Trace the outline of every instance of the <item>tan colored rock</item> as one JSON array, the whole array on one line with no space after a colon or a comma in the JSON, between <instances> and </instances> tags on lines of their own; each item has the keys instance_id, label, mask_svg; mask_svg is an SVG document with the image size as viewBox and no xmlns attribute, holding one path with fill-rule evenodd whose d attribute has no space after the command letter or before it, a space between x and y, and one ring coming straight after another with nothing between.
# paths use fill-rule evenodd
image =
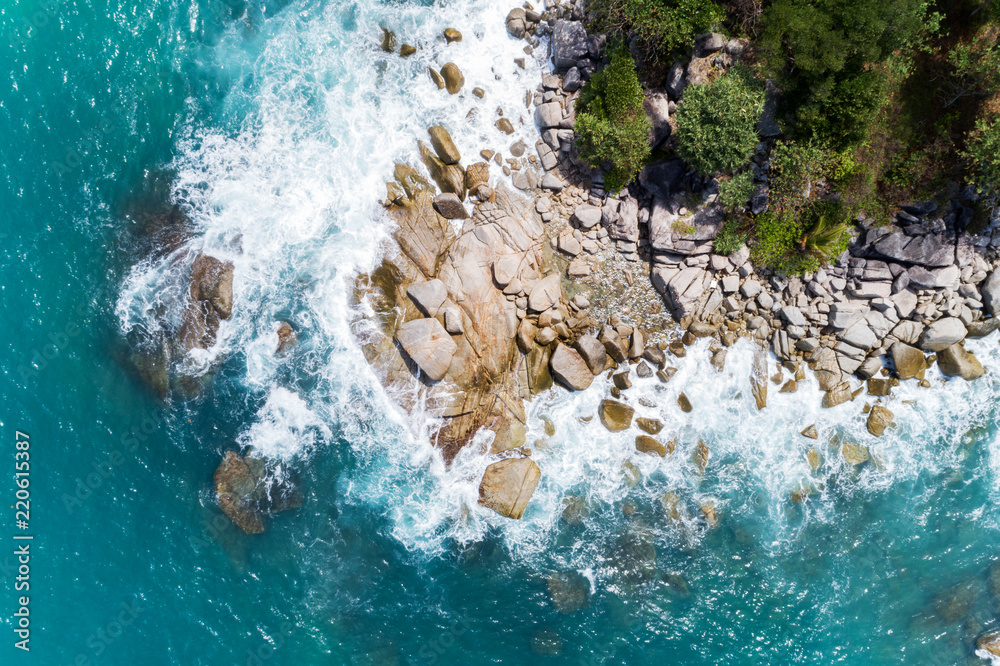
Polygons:
<instances>
[{"instance_id":1,"label":"tan colored rock","mask_svg":"<svg viewBox=\"0 0 1000 666\"><path fill-rule=\"evenodd\" d=\"M458 93L464 85L465 78L461 71L455 63L448 62L441 68L441 74L445 81L448 92L453 95Z\"/></svg>"},{"instance_id":2,"label":"tan colored rock","mask_svg":"<svg viewBox=\"0 0 1000 666\"><path fill-rule=\"evenodd\" d=\"M868 461L870 458L869 452L867 448L855 442L847 442L842 445L841 449L841 453L846 462L854 466L860 465Z\"/></svg>"},{"instance_id":3,"label":"tan colored rock","mask_svg":"<svg viewBox=\"0 0 1000 666\"><path fill-rule=\"evenodd\" d=\"M694 409L689 399L683 391L678 395L677 402L683 412L689 413Z\"/></svg>"},{"instance_id":4,"label":"tan colored rock","mask_svg":"<svg viewBox=\"0 0 1000 666\"><path fill-rule=\"evenodd\" d=\"M767 392L768 388L767 381L767 354L759 350L755 352L753 362L753 370L750 377L752 393L758 410L764 409L767 404Z\"/></svg>"},{"instance_id":5,"label":"tan colored rock","mask_svg":"<svg viewBox=\"0 0 1000 666\"><path fill-rule=\"evenodd\" d=\"M429 128L428 132L430 136L431 144L438 158L447 165L451 165L458 164L461 159L461 155L450 134L447 129L442 126L438 125Z\"/></svg>"},{"instance_id":6,"label":"tan colored rock","mask_svg":"<svg viewBox=\"0 0 1000 666\"><path fill-rule=\"evenodd\" d=\"M439 72L432 67L429 67L428 70L429 75L432 81L440 91L446 88L444 79Z\"/></svg>"},{"instance_id":7,"label":"tan colored rock","mask_svg":"<svg viewBox=\"0 0 1000 666\"><path fill-rule=\"evenodd\" d=\"M652 437L645 435L637 435L635 441L635 446L637 451L644 453L654 454L664 458L668 452L668 448Z\"/></svg>"},{"instance_id":8,"label":"tan colored rock","mask_svg":"<svg viewBox=\"0 0 1000 666\"><path fill-rule=\"evenodd\" d=\"M627 430L631 425L632 420L634 413L634 408L621 402L609 399L601 400L599 408L599 416L602 423L610 432L617 432Z\"/></svg>"},{"instance_id":9,"label":"tan colored rock","mask_svg":"<svg viewBox=\"0 0 1000 666\"><path fill-rule=\"evenodd\" d=\"M275 351L275 355L282 355L297 343L297 335L288 322L280 321L277 330L278 340L278 344Z\"/></svg>"},{"instance_id":10,"label":"tan colored rock","mask_svg":"<svg viewBox=\"0 0 1000 666\"><path fill-rule=\"evenodd\" d=\"M823 460L822 456L817 450L813 448L806 453L806 458L808 463L813 471L818 471L822 464Z\"/></svg>"},{"instance_id":11,"label":"tan colored rock","mask_svg":"<svg viewBox=\"0 0 1000 666\"><path fill-rule=\"evenodd\" d=\"M190 294L193 299L208 302L214 308L220 319L228 319L231 315L233 303L233 275L234 267L231 262L225 262L207 255L199 255L192 264L190 282Z\"/></svg>"},{"instance_id":12,"label":"tan colored rock","mask_svg":"<svg viewBox=\"0 0 1000 666\"><path fill-rule=\"evenodd\" d=\"M466 187L470 192L474 191L476 187L482 184L488 184L489 180L489 166L487 162L477 162L468 166L466 170Z\"/></svg>"},{"instance_id":13,"label":"tan colored rock","mask_svg":"<svg viewBox=\"0 0 1000 666\"><path fill-rule=\"evenodd\" d=\"M559 303L562 295L561 280L559 274L552 274L537 282L532 289L528 297L528 305L530 311L537 312L542 312Z\"/></svg>"},{"instance_id":14,"label":"tan colored rock","mask_svg":"<svg viewBox=\"0 0 1000 666\"><path fill-rule=\"evenodd\" d=\"M511 458L494 463L488 466L479 487L479 504L509 518L520 519L534 491L540 476L540 468L531 458Z\"/></svg>"},{"instance_id":15,"label":"tan colored rock","mask_svg":"<svg viewBox=\"0 0 1000 666\"><path fill-rule=\"evenodd\" d=\"M462 34L459 30L452 28L447 28L444 32L444 36L448 44L454 43L461 42L463 38Z\"/></svg>"},{"instance_id":16,"label":"tan colored rock","mask_svg":"<svg viewBox=\"0 0 1000 666\"><path fill-rule=\"evenodd\" d=\"M640 417L635 420L637 428L651 435L655 435L660 433L664 426L663 422L658 419L644 417Z\"/></svg>"},{"instance_id":17,"label":"tan colored rock","mask_svg":"<svg viewBox=\"0 0 1000 666\"><path fill-rule=\"evenodd\" d=\"M457 164L448 165L441 161L421 140L418 144L422 160L426 166L432 178L443 193L454 193L462 202L467 198L467 192L465 185L465 171Z\"/></svg>"},{"instance_id":18,"label":"tan colored rock","mask_svg":"<svg viewBox=\"0 0 1000 666\"><path fill-rule=\"evenodd\" d=\"M982 365L974 355L966 350L963 343L959 342L939 352L937 362L942 374L949 377L960 377L968 381L981 377L985 372Z\"/></svg>"},{"instance_id":19,"label":"tan colored rock","mask_svg":"<svg viewBox=\"0 0 1000 666\"><path fill-rule=\"evenodd\" d=\"M457 345L438 320L434 318L422 318L406 322L396 330L395 339L407 354L426 376L433 381L441 380L446 375L458 349Z\"/></svg>"},{"instance_id":20,"label":"tan colored rock","mask_svg":"<svg viewBox=\"0 0 1000 666\"><path fill-rule=\"evenodd\" d=\"M691 459L696 468L699 475L703 475L707 467L710 456L710 450L700 439L692 455Z\"/></svg>"},{"instance_id":21,"label":"tan colored rock","mask_svg":"<svg viewBox=\"0 0 1000 666\"><path fill-rule=\"evenodd\" d=\"M849 401L853 399L853 395L849 383L843 382L828 390L825 394L822 403L822 407L827 408L832 408Z\"/></svg>"},{"instance_id":22,"label":"tan colored rock","mask_svg":"<svg viewBox=\"0 0 1000 666\"><path fill-rule=\"evenodd\" d=\"M891 423L894 416L892 412L886 408L880 405L875 405L869 413L867 421L867 428L870 433L878 437L882 435L885 430Z\"/></svg>"},{"instance_id":23,"label":"tan colored rock","mask_svg":"<svg viewBox=\"0 0 1000 666\"><path fill-rule=\"evenodd\" d=\"M594 376L586 362L576 350L559 343L551 356L550 365L552 376L564 386L572 390L586 390L593 381Z\"/></svg>"},{"instance_id":24,"label":"tan colored rock","mask_svg":"<svg viewBox=\"0 0 1000 666\"><path fill-rule=\"evenodd\" d=\"M818 439L818 432L815 423L811 425L806 427L801 433L805 437L813 439Z\"/></svg>"},{"instance_id":25,"label":"tan colored rock","mask_svg":"<svg viewBox=\"0 0 1000 666\"><path fill-rule=\"evenodd\" d=\"M892 386L892 379L885 377L872 377L867 380L867 393L872 396L883 397L890 395Z\"/></svg>"},{"instance_id":26,"label":"tan colored rock","mask_svg":"<svg viewBox=\"0 0 1000 666\"><path fill-rule=\"evenodd\" d=\"M607 366L608 357L604 345L591 335L585 335L579 337L574 345L574 349L578 352L587 364L591 372L595 375L600 374Z\"/></svg>"},{"instance_id":27,"label":"tan colored rock","mask_svg":"<svg viewBox=\"0 0 1000 666\"><path fill-rule=\"evenodd\" d=\"M987 654L996 659L1000 659L1000 632L994 631L983 635L976 640L976 650Z\"/></svg>"},{"instance_id":28,"label":"tan colored rock","mask_svg":"<svg viewBox=\"0 0 1000 666\"><path fill-rule=\"evenodd\" d=\"M925 357L922 352L916 348L899 341L897 341L891 346L890 351L894 366L898 375L901 380L908 380L916 377L927 368Z\"/></svg>"},{"instance_id":29,"label":"tan colored rock","mask_svg":"<svg viewBox=\"0 0 1000 666\"><path fill-rule=\"evenodd\" d=\"M402 187L407 198L416 202L419 192L433 192L433 188L429 182L425 179L412 167L406 164L396 163L394 169L394 177L397 183Z\"/></svg>"}]
</instances>

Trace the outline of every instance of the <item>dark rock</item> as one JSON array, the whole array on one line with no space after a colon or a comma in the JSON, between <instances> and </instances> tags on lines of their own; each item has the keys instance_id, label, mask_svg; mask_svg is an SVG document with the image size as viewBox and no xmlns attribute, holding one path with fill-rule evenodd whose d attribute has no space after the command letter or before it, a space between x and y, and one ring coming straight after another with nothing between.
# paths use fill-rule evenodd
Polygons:
<instances>
[{"instance_id":1,"label":"dark rock","mask_svg":"<svg viewBox=\"0 0 1000 666\"><path fill-rule=\"evenodd\" d=\"M446 219L468 219L470 215L462 202L456 194L449 192L436 196L433 201L433 206L436 212Z\"/></svg>"},{"instance_id":2,"label":"dark rock","mask_svg":"<svg viewBox=\"0 0 1000 666\"><path fill-rule=\"evenodd\" d=\"M300 507L302 503L302 497L281 465L250 456L241 456L233 451L228 451L214 474L214 484L217 501L223 513L247 534L258 534L265 531L264 518L267 514Z\"/></svg>"},{"instance_id":3,"label":"dark rock","mask_svg":"<svg viewBox=\"0 0 1000 666\"><path fill-rule=\"evenodd\" d=\"M562 20L557 20L553 28L552 37L552 54L554 65L558 68L566 68L573 67L579 60L588 54L587 32L581 23Z\"/></svg>"}]
</instances>

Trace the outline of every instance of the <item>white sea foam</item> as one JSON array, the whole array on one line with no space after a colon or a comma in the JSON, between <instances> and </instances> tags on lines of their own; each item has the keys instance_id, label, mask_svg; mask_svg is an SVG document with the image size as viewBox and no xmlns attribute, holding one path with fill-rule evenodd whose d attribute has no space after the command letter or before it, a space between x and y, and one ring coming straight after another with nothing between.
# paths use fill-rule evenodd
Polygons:
<instances>
[{"instance_id":1,"label":"white sea foam","mask_svg":"<svg viewBox=\"0 0 1000 666\"><path fill-rule=\"evenodd\" d=\"M706 342L696 344L685 359L671 359L679 371L668 384L634 378L626 397L640 415L660 418L666 425L659 440L677 439L675 454L663 459L635 452L635 430L612 435L596 419L597 405L611 385L601 377L583 394L554 389L531 403L528 441L545 440L534 452L543 476L522 521L510 521L478 506L478 482L490 460L479 446L469 446L447 468L428 440L435 421L429 417L405 418L378 384L351 335L350 291L354 274L376 266L379 245L389 231L377 205L396 160L419 164L416 142L433 123L447 125L468 164L482 147L505 151L519 137L532 147L537 136L523 98L538 82L543 66L529 57L526 71L513 64L524 44L506 36L502 19L515 2L465 0L435 7L335 2L308 10L292 5L262 25L263 47L234 27L217 48L215 68L248 62L252 83L230 92L230 107L243 107L248 119L232 131L189 125L179 142L174 197L186 207L199 234L179 256L188 263L199 250L235 261L234 314L214 353L246 358L244 383L261 397L262 406L240 439L268 455L294 461L335 436L351 444L359 466L345 473L340 501L367 503L388 513L396 536L406 547L435 553L497 533L513 552L532 558L552 547L564 527L559 520L568 494L584 497L592 513L584 529L616 525L625 499L651 511L668 490L682 497L685 529L657 528L657 539L698 541L706 529L698 505L712 500L721 516L764 504L774 521L767 538L778 547L795 533L787 519L790 492L808 483L817 491L797 509L809 519L823 520L831 510L831 493L874 493L923 473L952 469L967 455L966 433L992 417L1000 367L1000 350L993 338L968 344L993 372L977 382L950 381L942 385L932 370L932 390L903 384L888 402L900 427L877 439L867 433L859 399L831 410L820 408L821 392L810 375L794 394L780 394L772 383L768 408L758 413L748 386L753 352L747 340L730 349L723 373L711 368ZM117 310L124 330L148 320L159 303L181 299L168 278L178 264L165 260L137 265L122 288ZM277 319L290 321L299 330L299 348L293 357L299 384L293 388L282 370L288 362L273 357ZM854 472L827 443L833 433L869 446L877 463ZM437 90L425 70L454 60L465 72L466 88L456 97ZM601 573L601 555L582 541L555 555L565 564ZM381 22L420 50L408 60L379 51ZM712 450L704 478L688 460L699 439ZM514 124L517 134L508 138L493 128L499 106ZM630 489L621 470L627 460L640 469L642 481ZM823 468L813 473L804 456L813 446L825 457ZM461 44L444 45L443 28L458 27L465 35ZM681 389L691 398L695 411L683 414L675 401ZM1000 469L1000 445L992 442L989 475ZM819 442L798 433L813 422L820 430ZM542 416L557 424L555 437L544 437ZM486 90L484 101L470 94L476 85Z\"/></svg>"}]
</instances>

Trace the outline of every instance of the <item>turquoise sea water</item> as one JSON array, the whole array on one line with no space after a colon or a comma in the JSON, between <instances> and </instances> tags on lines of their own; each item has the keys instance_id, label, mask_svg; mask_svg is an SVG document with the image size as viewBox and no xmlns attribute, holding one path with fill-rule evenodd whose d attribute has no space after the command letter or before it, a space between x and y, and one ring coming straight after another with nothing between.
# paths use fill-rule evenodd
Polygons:
<instances>
[{"instance_id":1,"label":"turquoise sea water","mask_svg":"<svg viewBox=\"0 0 1000 666\"><path fill-rule=\"evenodd\" d=\"M679 446L669 459L637 458L630 439L579 420L594 413L603 385L581 397L556 392L533 403L531 441L542 436L541 416L553 420L558 433L536 453L544 475L523 521L512 523L475 507L476 484L487 461L471 452L446 470L426 442L426 424L403 418L377 384L350 334L359 317L347 305L351 275L372 266L386 229L375 204L395 159L414 159L416 138L433 122L449 122L465 154L499 140L490 128L503 99L509 116L523 115L523 91L538 83L539 64L522 71L512 65L522 46L503 35L502 18L514 3L462 0L444 3L256 2L125 3L7 2L1 4L2 42L0 262L0 436L5 496L13 497L15 431L31 435L31 653L14 649L13 509L0 527L0 664L828 664L982 664L971 652L975 636L998 625L1000 579L990 585L991 564L999 556L1000 452L995 426L1000 349L994 337L972 345L990 372L975 384L935 381L931 390L903 386L890 404L901 427L876 440L865 433L859 402L824 412L811 379L796 395L773 395L767 411L755 412L748 389L750 348L732 350L723 375L709 369L706 350L690 354L667 389L639 383ZM164 407L119 363L124 343L169 293L170 261L152 260L134 212L167 201L184 207L194 231L179 257L204 249L235 261L235 315L220 333L221 370L202 399ZM303 509L275 517L264 535L248 537L224 520L214 504L210 478L224 451L246 443L291 463L307 496ZM460 62L469 83L487 88L486 100L436 95L425 67ZM836 432L872 447L877 462L852 471L825 442ZM272 358L274 319L293 320L300 332L301 348L285 363ZM586 592L582 609L562 614L551 603L548 580L559 575ZM381 23L422 48L407 62L377 51ZM589 513L578 526L560 521L565 497L584 496ZM700 438L713 452L704 478L686 461ZM437 35L451 25L466 33L462 44L446 47ZM680 498L679 520L671 518L659 499L670 490ZM698 508L710 500L718 508L718 527L709 529ZM620 472L627 458L643 473L631 488ZM689 416L674 407L681 387L697 406ZM803 456L812 445L826 460L814 473ZM805 482L817 491L801 504L788 497ZM823 435L817 444L797 433L814 421Z\"/></svg>"}]
</instances>

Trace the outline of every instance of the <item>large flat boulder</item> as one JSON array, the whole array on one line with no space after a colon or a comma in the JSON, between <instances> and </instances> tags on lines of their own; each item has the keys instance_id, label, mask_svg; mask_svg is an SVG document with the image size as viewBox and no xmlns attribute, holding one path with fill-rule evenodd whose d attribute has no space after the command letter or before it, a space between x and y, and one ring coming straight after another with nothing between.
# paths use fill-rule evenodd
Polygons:
<instances>
[{"instance_id":1,"label":"large flat boulder","mask_svg":"<svg viewBox=\"0 0 1000 666\"><path fill-rule=\"evenodd\" d=\"M538 312L543 312L559 302L562 294L561 283L561 279L559 274L552 274L537 282L532 289L528 297L528 306L531 311Z\"/></svg>"},{"instance_id":2,"label":"large flat boulder","mask_svg":"<svg viewBox=\"0 0 1000 666\"><path fill-rule=\"evenodd\" d=\"M946 267L955 263L955 250L954 239L943 235L909 236L901 232L895 232L881 237L872 247L874 254L881 257L903 263L919 265L927 267Z\"/></svg>"},{"instance_id":3,"label":"large flat boulder","mask_svg":"<svg viewBox=\"0 0 1000 666\"><path fill-rule=\"evenodd\" d=\"M599 408L599 416L602 423L610 432L617 432L627 430L631 425L634 412L634 408L624 403L610 399L606 399L601 401Z\"/></svg>"},{"instance_id":4,"label":"large flat boulder","mask_svg":"<svg viewBox=\"0 0 1000 666\"><path fill-rule=\"evenodd\" d=\"M594 375L587 363L577 351L559 343L551 357L550 366L553 377L564 386L572 390L585 390L591 385Z\"/></svg>"},{"instance_id":5,"label":"large flat boulder","mask_svg":"<svg viewBox=\"0 0 1000 666\"><path fill-rule=\"evenodd\" d=\"M926 360L922 352L916 348L900 341L896 341L890 348L890 354L895 368L898 375L901 380L913 379L926 369Z\"/></svg>"},{"instance_id":6,"label":"large flat boulder","mask_svg":"<svg viewBox=\"0 0 1000 666\"><path fill-rule=\"evenodd\" d=\"M938 353L938 365L943 375L950 377L961 377L969 382L980 377L985 373L983 367L976 357L965 349L963 343L959 342Z\"/></svg>"},{"instance_id":7,"label":"large flat boulder","mask_svg":"<svg viewBox=\"0 0 1000 666\"><path fill-rule=\"evenodd\" d=\"M590 335L582 335L576 342L574 347L586 363L591 372L596 375L603 371L607 365L607 353L604 345L596 338Z\"/></svg>"},{"instance_id":8,"label":"large flat boulder","mask_svg":"<svg viewBox=\"0 0 1000 666\"><path fill-rule=\"evenodd\" d=\"M409 321L400 326L396 331L395 338L406 353L427 377L434 381L441 380L446 375L458 349L457 345L438 320L433 318L424 318Z\"/></svg>"},{"instance_id":9,"label":"large flat boulder","mask_svg":"<svg viewBox=\"0 0 1000 666\"><path fill-rule=\"evenodd\" d=\"M413 285L407 290L407 294L417 307L428 317L435 317L447 298L447 288L439 278L419 283Z\"/></svg>"},{"instance_id":10,"label":"large flat boulder","mask_svg":"<svg viewBox=\"0 0 1000 666\"><path fill-rule=\"evenodd\" d=\"M959 319L955 317L946 317L933 322L924 329L919 342L921 348L936 352L944 350L965 338L967 331L965 324Z\"/></svg>"},{"instance_id":11,"label":"large flat boulder","mask_svg":"<svg viewBox=\"0 0 1000 666\"><path fill-rule=\"evenodd\" d=\"M556 21L552 31L552 54L553 62L556 68L571 68L581 59L587 56L588 52L587 33L581 22L561 20Z\"/></svg>"},{"instance_id":12,"label":"large flat boulder","mask_svg":"<svg viewBox=\"0 0 1000 666\"><path fill-rule=\"evenodd\" d=\"M540 470L537 464L529 458L511 458L491 464L487 467L479 488L479 504L509 518L520 519L534 491L540 477Z\"/></svg>"}]
</instances>

